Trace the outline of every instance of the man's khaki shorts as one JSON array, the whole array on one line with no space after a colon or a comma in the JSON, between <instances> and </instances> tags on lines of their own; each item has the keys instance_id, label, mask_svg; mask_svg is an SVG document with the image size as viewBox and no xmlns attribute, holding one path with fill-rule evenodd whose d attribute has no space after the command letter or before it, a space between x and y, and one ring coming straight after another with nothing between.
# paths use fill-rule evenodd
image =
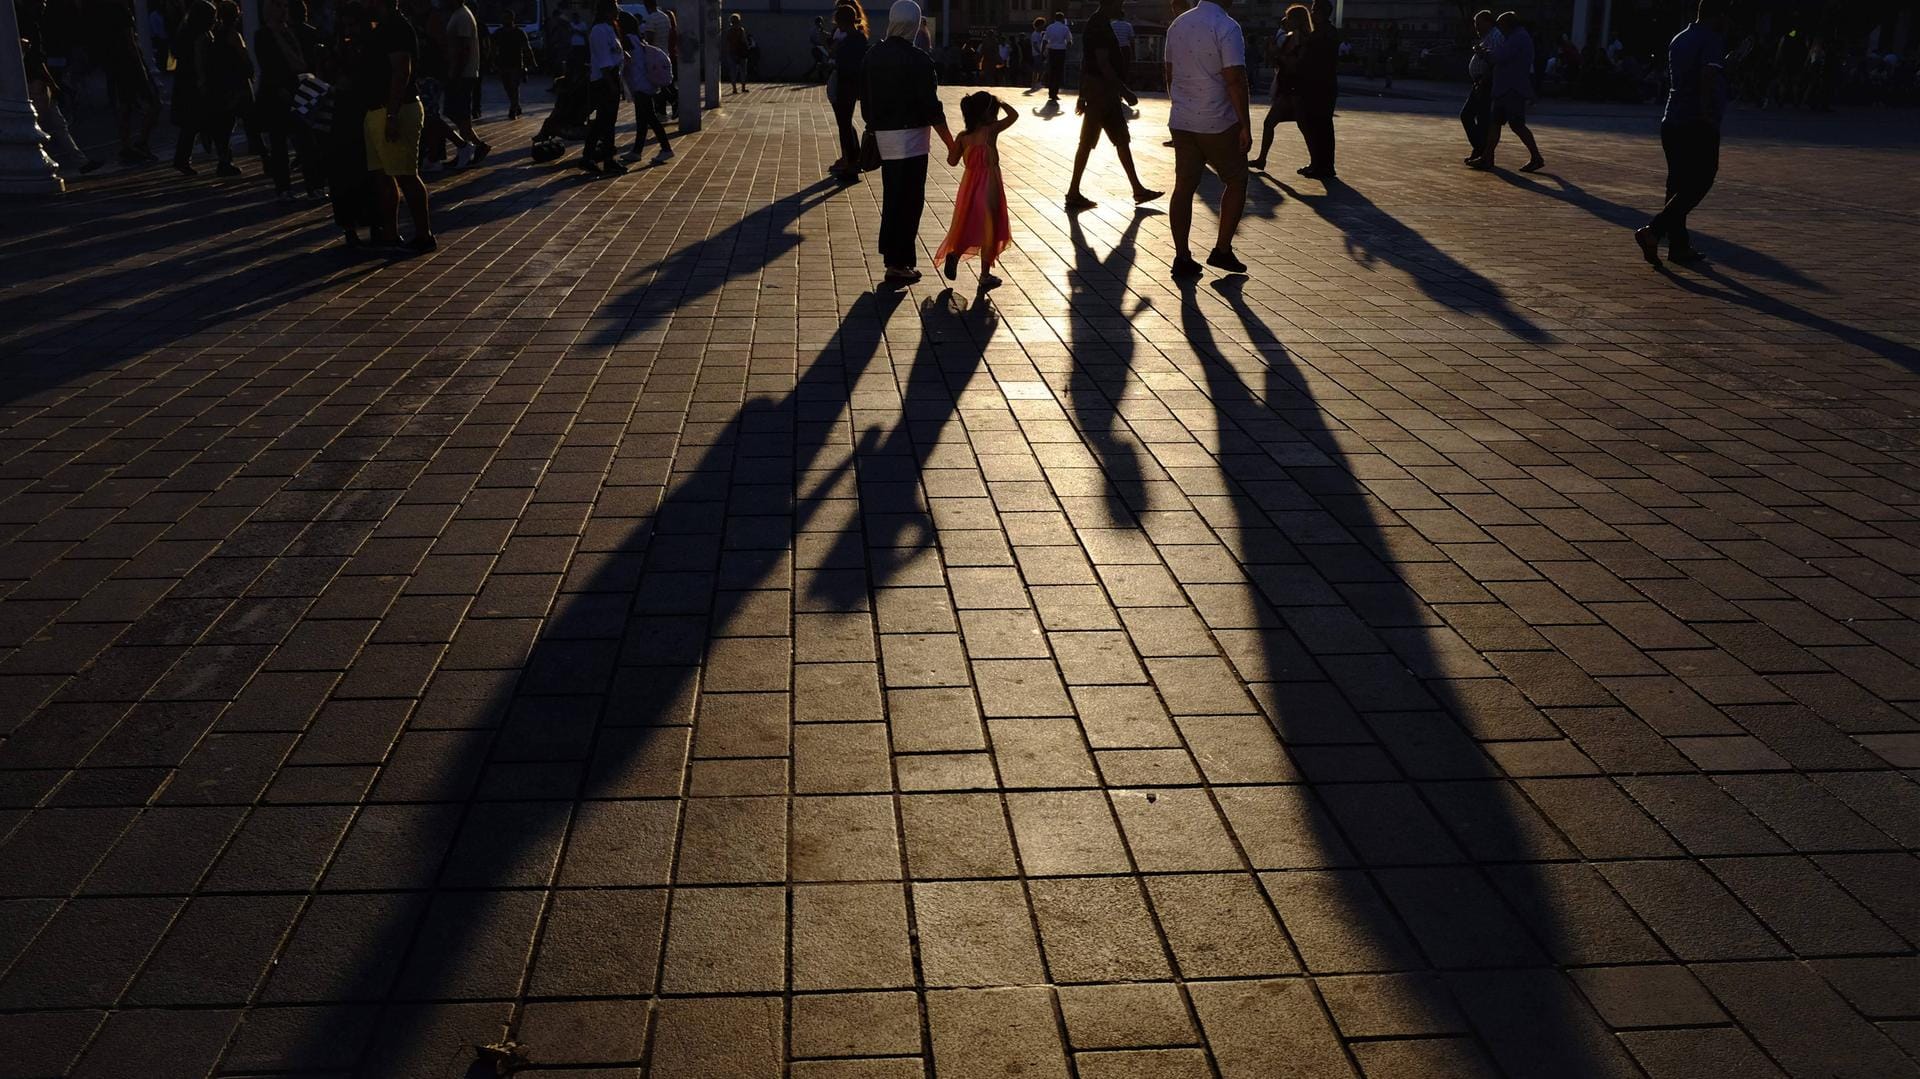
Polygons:
<instances>
[{"instance_id":1,"label":"man's khaki shorts","mask_svg":"<svg viewBox=\"0 0 1920 1079\"><path fill-rule=\"evenodd\" d=\"M1221 132L1205 133L1174 129L1171 133L1176 158L1176 180L1186 187L1196 182L1203 167L1211 170L1228 186L1244 185L1247 177L1246 151L1242 149L1236 127Z\"/></svg>"}]
</instances>

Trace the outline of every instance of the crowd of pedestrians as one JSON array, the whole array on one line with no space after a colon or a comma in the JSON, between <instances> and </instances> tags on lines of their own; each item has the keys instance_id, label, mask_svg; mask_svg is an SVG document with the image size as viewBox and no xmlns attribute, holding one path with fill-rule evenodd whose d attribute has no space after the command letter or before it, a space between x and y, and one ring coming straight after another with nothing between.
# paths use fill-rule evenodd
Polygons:
<instances>
[{"instance_id":1,"label":"crowd of pedestrians","mask_svg":"<svg viewBox=\"0 0 1920 1079\"><path fill-rule=\"evenodd\" d=\"M251 158L283 201L328 201L345 244L435 248L426 178L481 166L493 148L481 130L483 73L490 64L505 90L508 120L523 115L522 87L542 66L527 32L503 7L491 32L469 0L336 0L326 8L323 30L302 0L259 0L260 24L249 32L237 0L149 0L149 18L138 26L131 0L10 0L15 3L29 96L57 169L70 177L93 172L108 162L85 151L74 136L70 116L77 89L102 82L117 126L120 165L137 168L159 162L151 144L163 113L172 126L171 165L185 179L246 177ZM674 157L660 113L673 107L678 23L653 0L637 14L622 12L609 0L599 8L604 31L595 26L598 63L571 76L596 108L582 164L598 173L625 171L613 153L611 127L626 99L634 100L634 136L625 156L639 159L657 141L656 164ZM397 209L406 205L411 228L403 241Z\"/></svg>"},{"instance_id":2,"label":"crowd of pedestrians","mask_svg":"<svg viewBox=\"0 0 1920 1079\"><path fill-rule=\"evenodd\" d=\"M185 0L176 16L149 23L147 37L168 81L174 169L198 176L197 150L225 177L245 174L234 153L236 130L282 198L328 198L345 241L434 249L426 174L481 165L492 148L478 129L483 52L490 51L514 119L522 114L521 87L540 66L528 36L505 9L490 36L467 0L349 0L326 33L311 22L304 0L262 0L263 23L249 41L236 0ZM873 34L861 0L841 0L810 37L816 73L824 75L839 153L829 170L845 184L876 170L883 184L878 244L888 283L912 282L933 136L938 135L950 165L965 168L951 225L937 256L951 279L961 258L979 257L983 287L1010 240L998 138L1018 113L988 91L966 96L958 135L947 127L928 22L915 0L895 0L881 34ZM1159 73L1170 97L1172 275L1245 271L1233 247L1251 172L1265 172L1281 124L1295 125L1305 152L1304 177L1336 181L1334 115L1342 47L1330 0L1288 6L1268 54L1273 68L1255 154L1247 39L1227 0L1195 0L1166 27ZM657 140L656 164L674 157L662 115L676 103L678 22L654 0L636 14L597 0L591 24L567 24L563 80L581 93L585 138L581 168L616 175ZM1113 148L1136 204L1163 197L1142 179L1132 151L1130 120L1138 115L1133 31L1120 0L1099 0L1077 35L1064 10L1035 21L1028 41L1002 40L992 61L974 44L960 75L1012 69L1019 53L1056 114L1071 48L1081 48L1080 134L1063 208L1076 213L1096 206L1081 187L1093 152L1104 138ZM1660 139L1669 166L1664 206L1634 237L1649 263L1698 261L1686 224L1718 175L1719 132L1739 60L1728 53L1725 0L1698 0L1697 19L1670 42ZM85 173L101 166L78 146L60 106L61 68L39 43L59 16L49 5L81 3L81 24L94 34L93 60L106 75L125 166L149 164L161 102L128 0L18 0L29 93L61 169ZM1535 93L1535 45L1515 11L1474 15L1467 99L1460 116L1472 169L1494 169L1504 129L1528 151L1520 172L1538 172L1547 164L1526 118ZM758 49L742 15L731 14L720 41L724 77L743 93ZM1215 235L1202 260L1190 245L1193 198L1209 171L1222 183ZM633 100L634 139L622 156L616 132L625 100ZM412 227L402 240L400 206Z\"/></svg>"}]
</instances>

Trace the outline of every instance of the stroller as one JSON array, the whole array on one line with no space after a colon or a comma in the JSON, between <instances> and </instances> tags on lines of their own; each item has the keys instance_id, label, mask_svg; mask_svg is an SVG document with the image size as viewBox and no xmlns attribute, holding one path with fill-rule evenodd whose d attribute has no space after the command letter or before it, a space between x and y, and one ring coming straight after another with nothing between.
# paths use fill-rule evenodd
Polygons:
<instances>
[{"instance_id":1,"label":"stroller","mask_svg":"<svg viewBox=\"0 0 1920 1079\"><path fill-rule=\"evenodd\" d=\"M555 80L554 92L555 100L551 111L532 140L531 158L537 162L555 161L566 154L566 141L581 141L585 139L592 108L590 93L584 81L573 76L562 76Z\"/></svg>"}]
</instances>

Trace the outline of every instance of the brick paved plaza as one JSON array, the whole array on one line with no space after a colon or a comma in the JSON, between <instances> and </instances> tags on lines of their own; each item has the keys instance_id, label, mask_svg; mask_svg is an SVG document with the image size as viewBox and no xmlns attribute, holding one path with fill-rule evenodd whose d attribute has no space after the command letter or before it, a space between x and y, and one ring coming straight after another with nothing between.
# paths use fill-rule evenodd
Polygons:
<instances>
[{"instance_id":1,"label":"brick paved plaza","mask_svg":"<svg viewBox=\"0 0 1920 1079\"><path fill-rule=\"evenodd\" d=\"M1089 214L1060 214L1076 121L1026 116L1005 140L1017 245L988 299L963 279L875 293L878 183L838 191L819 179L835 150L819 91L761 88L713 116L672 165L605 182L527 161L532 120L496 125L494 158L435 187L442 249L415 260L343 251L320 209L277 206L264 187L135 171L9 211L0 286L0 1077L538 1075L674 1079L1057 1079L1913 1077L1920 1062L1920 291L1913 286L1915 146L1911 116L1735 117L1718 187L1696 220L1710 267L1653 272L1627 236L1662 184L1651 112L1545 117L1546 175L1471 174L1448 105L1354 103L1341 114L1340 186L1294 181L1298 140L1287 130L1237 246L1252 273L1176 289L1165 215L1133 212L1110 150L1095 155ZM1148 180L1171 179L1158 101L1134 127ZM934 164L926 268L959 175Z\"/></svg>"}]
</instances>

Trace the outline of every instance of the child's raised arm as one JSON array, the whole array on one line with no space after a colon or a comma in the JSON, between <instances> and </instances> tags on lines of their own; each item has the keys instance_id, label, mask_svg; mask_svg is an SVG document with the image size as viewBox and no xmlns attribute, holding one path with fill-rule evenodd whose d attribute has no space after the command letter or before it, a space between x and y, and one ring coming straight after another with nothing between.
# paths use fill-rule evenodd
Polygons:
<instances>
[{"instance_id":1,"label":"child's raised arm","mask_svg":"<svg viewBox=\"0 0 1920 1079\"><path fill-rule=\"evenodd\" d=\"M1008 103L1003 101L1000 105L1002 112L1002 117L996 122L994 130L996 134L1005 130L1014 124L1019 118L1018 110Z\"/></svg>"}]
</instances>

